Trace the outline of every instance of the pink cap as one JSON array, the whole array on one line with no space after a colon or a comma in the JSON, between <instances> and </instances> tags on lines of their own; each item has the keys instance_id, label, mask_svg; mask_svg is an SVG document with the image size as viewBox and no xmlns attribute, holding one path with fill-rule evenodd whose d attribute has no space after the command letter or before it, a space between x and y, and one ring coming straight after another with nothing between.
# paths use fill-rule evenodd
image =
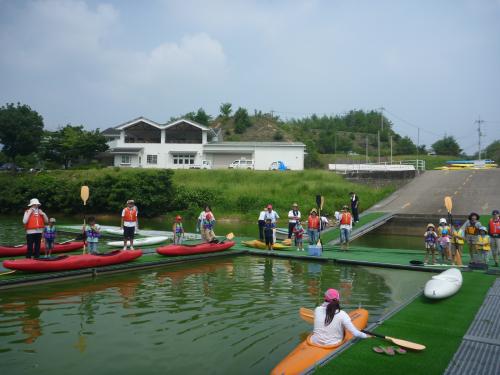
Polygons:
<instances>
[{"instance_id":1,"label":"pink cap","mask_svg":"<svg viewBox=\"0 0 500 375\"><path fill-rule=\"evenodd\" d=\"M338 300L340 300L340 296L339 292L335 289L329 288L325 293L325 301L329 302L335 299Z\"/></svg>"},{"instance_id":2,"label":"pink cap","mask_svg":"<svg viewBox=\"0 0 500 375\"><path fill-rule=\"evenodd\" d=\"M274 207L270 204L267 205L268 210L270 208L271 209Z\"/></svg>"}]
</instances>

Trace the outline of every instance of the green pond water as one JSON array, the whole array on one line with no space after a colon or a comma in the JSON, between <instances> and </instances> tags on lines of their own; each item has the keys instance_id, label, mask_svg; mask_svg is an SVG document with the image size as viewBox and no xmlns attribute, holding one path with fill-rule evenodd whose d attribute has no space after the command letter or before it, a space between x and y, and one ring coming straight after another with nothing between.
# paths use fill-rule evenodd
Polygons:
<instances>
[{"instance_id":1,"label":"green pond water","mask_svg":"<svg viewBox=\"0 0 500 375\"><path fill-rule=\"evenodd\" d=\"M352 242L352 246L358 246L376 248L400 249L419 250L424 250L424 244L423 237L398 235L392 234L380 234L375 231L372 233L368 233L357 239Z\"/></svg>"},{"instance_id":2,"label":"green pond water","mask_svg":"<svg viewBox=\"0 0 500 375\"><path fill-rule=\"evenodd\" d=\"M4 374L97 374L108 373L131 374L262 374L267 373L308 334L312 327L299 318L298 310L300 306L313 307L318 304L325 289L335 287L341 291L343 309L349 310L361 306L369 310L372 322L416 293L430 277L424 273L404 271L247 256L236 256L120 274L4 290L0 294L0 360Z\"/></svg>"}]
</instances>

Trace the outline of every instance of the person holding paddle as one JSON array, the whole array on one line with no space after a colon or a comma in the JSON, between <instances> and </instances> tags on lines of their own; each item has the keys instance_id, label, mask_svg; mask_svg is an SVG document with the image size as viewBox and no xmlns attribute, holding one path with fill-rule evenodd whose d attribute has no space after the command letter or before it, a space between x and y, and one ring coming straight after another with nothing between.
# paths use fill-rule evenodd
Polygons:
<instances>
[{"instance_id":1,"label":"person holding paddle","mask_svg":"<svg viewBox=\"0 0 500 375\"><path fill-rule=\"evenodd\" d=\"M324 303L314 309L314 327L313 334L311 337L311 341L317 345L326 346L339 344L343 340L345 330L351 332L353 336L361 338L369 338L371 336L360 331L354 326L349 316L345 311L341 310L340 303L340 293L335 289L328 289L324 295Z\"/></svg>"},{"instance_id":2,"label":"person holding paddle","mask_svg":"<svg viewBox=\"0 0 500 375\"><path fill-rule=\"evenodd\" d=\"M27 251L26 258L31 258L33 255L36 260L40 257L40 251L42 235L46 224L48 223L48 217L40 208L41 204L37 198L34 198L29 201L28 208L24 214L22 221L25 227L27 244Z\"/></svg>"},{"instance_id":3,"label":"person holding paddle","mask_svg":"<svg viewBox=\"0 0 500 375\"><path fill-rule=\"evenodd\" d=\"M127 206L122 210L121 219L121 227L123 231L124 239L124 245L123 250L127 250L127 241L131 242L130 243L130 250L134 250L133 244L135 232L138 228L138 210L133 199L127 200Z\"/></svg>"}]
</instances>

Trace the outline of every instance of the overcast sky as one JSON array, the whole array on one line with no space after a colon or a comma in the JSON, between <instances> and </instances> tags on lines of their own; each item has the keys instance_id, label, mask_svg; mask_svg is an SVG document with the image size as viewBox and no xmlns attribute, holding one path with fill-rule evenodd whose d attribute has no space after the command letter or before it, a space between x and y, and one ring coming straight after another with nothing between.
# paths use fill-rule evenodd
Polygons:
<instances>
[{"instance_id":1,"label":"overcast sky","mask_svg":"<svg viewBox=\"0 0 500 375\"><path fill-rule=\"evenodd\" d=\"M28 104L44 117L46 127L53 129L68 123L104 129L140 116L163 122L174 116L202 107L212 114L217 114L220 103L227 102L253 110L274 111L283 118L300 117L312 114L339 114L352 109L376 109L383 106L398 132L416 139L418 126L421 130L421 143L429 145L445 133L454 135L466 152L477 151L477 126L473 123L480 115L484 120L485 145L500 137L500 0L395 1L321 1L155 0L145 1L123 0L60 0L40 1L0 0L0 103L19 102Z\"/></svg>"}]
</instances>

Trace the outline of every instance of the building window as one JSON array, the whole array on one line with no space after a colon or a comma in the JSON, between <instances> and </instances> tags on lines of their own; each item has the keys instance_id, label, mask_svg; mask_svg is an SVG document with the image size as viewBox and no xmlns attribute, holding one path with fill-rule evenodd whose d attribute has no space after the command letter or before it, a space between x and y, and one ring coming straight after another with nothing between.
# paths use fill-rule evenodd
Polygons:
<instances>
[{"instance_id":1,"label":"building window","mask_svg":"<svg viewBox=\"0 0 500 375\"><path fill-rule=\"evenodd\" d=\"M127 165L131 164L131 156L129 155L121 155L121 164L129 164Z\"/></svg>"},{"instance_id":2,"label":"building window","mask_svg":"<svg viewBox=\"0 0 500 375\"><path fill-rule=\"evenodd\" d=\"M172 154L173 160L173 164L178 165L193 165L195 161L195 154L182 154L178 153L180 154Z\"/></svg>"},{"instance_id":3,"label":"building window","mask_svg":"<svg viewBox=\"0 0 500 375\"><path fill-rule=\"evenodd\" d=\"M147 164L157 164L157 155L147 155Z\"/></svg>"}]
</instances>

